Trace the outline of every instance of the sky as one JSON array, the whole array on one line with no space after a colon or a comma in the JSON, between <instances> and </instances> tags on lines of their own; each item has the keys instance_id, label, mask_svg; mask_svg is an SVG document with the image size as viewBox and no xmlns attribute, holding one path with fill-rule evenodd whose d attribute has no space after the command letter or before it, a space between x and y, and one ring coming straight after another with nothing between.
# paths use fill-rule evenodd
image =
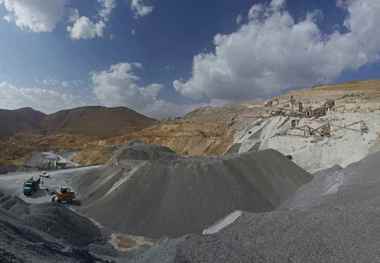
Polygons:
<instances>
[{"instance_id":1,"label":"sky","mask_svg":"<svg viewBox=\"0 0 380 263\"><path fill-rule=\"evenodd\" d=\"M125 106L147 115L158 118L182 115L195 108L210 105L214 106L256 99L264 99L291 89L303 88L325 83L336 83L354 80L378 79L380 74L380 12L380 0L194 0L190 1L162 0L0 0L0 108L11 109L31 107L49 114L64 109L89 105Z\"/></svg>"}]
</instances>

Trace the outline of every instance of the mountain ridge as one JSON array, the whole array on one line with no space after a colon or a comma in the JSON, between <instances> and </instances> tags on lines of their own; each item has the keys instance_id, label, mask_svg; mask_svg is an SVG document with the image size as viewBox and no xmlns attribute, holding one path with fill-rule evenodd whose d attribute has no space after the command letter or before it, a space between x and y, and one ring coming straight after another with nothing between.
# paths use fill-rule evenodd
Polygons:
<instances>
[{"instance_id":1,"label":"mountain ridge","mask_svg":"<svg viewBox=\"0 0 380 263\"><path fill-rule=\"evenodd\" d=\"M112 108L100 106L86 106L63 110L50 114L45 114L32 108L28 107L12 110L0 109L0 123L2 123L0 130L0 137L11 137L19 133L47 135L52 134L70 134L103 137L110 137L120 135L145 128L155 123L155 120L126 107L114 107Z\"/></svg>"}]
</instances>

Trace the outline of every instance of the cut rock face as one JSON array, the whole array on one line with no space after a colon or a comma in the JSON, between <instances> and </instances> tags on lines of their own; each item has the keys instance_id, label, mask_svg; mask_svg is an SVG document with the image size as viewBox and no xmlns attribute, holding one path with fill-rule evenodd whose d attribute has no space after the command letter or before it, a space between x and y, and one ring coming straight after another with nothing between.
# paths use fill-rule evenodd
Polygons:
<instances>
[{"instance_id":1,"label":"cut rock face","mask_svg":"<svg viewBox=\"0 0 380 263\"><path fill-rule=\"evenodd\" d=\"M189 233L199 233L222 218L237 210L256 212L270 211L277 207L297 190L301 186L311 180L312 176L300 168L283 155L275 151L271 150L255 153L251 152L239 155L233 155L217 158L185 158L178 156L164 148L139 144L123 150L125 154L133 150L133 156L141 157L137 149L143 149L144 154L154 152L154 159L150 153L147 158L131 158L130 154L124 155L119 152L114 156L118 158L118 163L113 163L99 172L85 175L78 179L76 183L84 205L81 209L83 213L114 231L123 233L156 238L165 236L176 237Z\"/></svg>"}]
</instances>

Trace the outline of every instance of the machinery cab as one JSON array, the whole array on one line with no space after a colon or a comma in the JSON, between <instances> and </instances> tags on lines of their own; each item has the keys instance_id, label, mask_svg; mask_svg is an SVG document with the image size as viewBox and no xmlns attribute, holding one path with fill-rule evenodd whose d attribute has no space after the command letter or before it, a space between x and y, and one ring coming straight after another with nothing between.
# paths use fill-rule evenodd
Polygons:
<instances>
[{"instance_id":1,"label":"machinery cab","mask_svg":"<svg viewBox=\"0 0 380 263\"><path fill-rule=\"evenodd\" d=\"M35 180L33 177L24 182L23 188L23 192L25 196L29 196L33 195L33 193L37 192L39 190L40 180L41 179Z\"/></svg>"},{"instance_id":2,"label":"machinery cab","mask_svg":"<svg viewBox=\"0 0 380 263\"><path fill-rule=\"evenodd\" d=\"M55 193L52 199L53 202L64 203L72 203L76 198L75 192L73 192L70 188L66 187L61 187L59 191Z\"/></svg>"}]
</instances>

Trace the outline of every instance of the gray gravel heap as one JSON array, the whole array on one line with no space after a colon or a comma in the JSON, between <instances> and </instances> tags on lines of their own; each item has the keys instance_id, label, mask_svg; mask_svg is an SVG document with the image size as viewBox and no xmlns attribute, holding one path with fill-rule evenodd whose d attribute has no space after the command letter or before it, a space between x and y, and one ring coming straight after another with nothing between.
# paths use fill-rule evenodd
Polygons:
<instances>
[{"instance_id":1,"label":"gray gravel heap","mask_svg":"<svg viewBox=\"0 0 380 263\"><path fill-rule=\"evenodd\" d=\"M155 238L166 236L177 237L187 233L201 233L203 229L232 212L238 210L257 212L270 211L277 207L301 186L311 180L311 175L304 171L281 154L273 150L220 157L200 158L185 158L176 156L165 148L138 144L132 147L132 151L138 151L132 157L128 154L124 155L117 153L119 161L121 156L126 157L118 165L112 164L101 172L93 173L80 177L76 183L78 192L82 195L83 206L80 211L114 231ZM149 157L142 160L136 160L135 156L141 156L137 149L142 149L144 155ZM124 153L129 153L131 149L124 149ZM156 157L151 158L153 152Z\"/></svg>"},{"instance_id":2,"label":"gray gravel heap","mask_svg":"<svg viewBox=\"0 0 380 263\"><path fill-rule=\"evenodd\" d=\"M360 162L343 169L336 167L320 173L316 175L314 180L300 189L288 202L284 203L279 210L267 213L245 213L232 224L214 235L190 235L180 241L172 239L171 244L175 245L175 249L167 244L160 245L144 253L145 257L137 256L128 262L147 263L155 262L154 256L166 256L163 261L181 263L230 262L249 263L253 262L268 263L279 263L288 262L299 263L308 262L312 263L329 262L349 263L366 262L380 262L380 152ZM163 253L170 246L170 254Z\"/></svg>"},{"instance_id":3,"label":"gray gravel heap","mask_svg":"<svg viewBox=\"0 0 380 263\"><path fill-rule=\"evenodd\" d=\"M175 152L169 148L159 145L148 145L138 140L130 141L127 145L122 146L116 151L111 160L112 165L117 165L124 161L129 160L162 160L167 159L169 160L177 158L177 156Z\"/></svg>"},{"instance_id":4,"label":"gray gravel heap","mask_svg":"<svg viewBox=\"0 0 380 263\"><path fill-rule=\"evenodd\" d=\"M0 193L0 263L33 263L37 262L42 263L55 262L70 263L111 262L89 253L87 246L92 242L99 239L102 236L98 228L88 220L61 206L46 204L48 205L28 205L18 198L10 197Z\"/></svg>"},{"instance_id":5,"label":"gray gravel heap","mask_svg":"<svg viewBox=\"0 0 380 263\"><path fill-rule=\"evenodd\" d=\"M0 208L10 213L14 216L23 221L24 224L46 233L71 245L78 246L85 246L96 241L102 240L102 234L98 227L93 224L90 220L81 216L61 205L53 203L41 204L28 204L16 197L5 195L0 192Z\"/></svg>"}]
</instances>

